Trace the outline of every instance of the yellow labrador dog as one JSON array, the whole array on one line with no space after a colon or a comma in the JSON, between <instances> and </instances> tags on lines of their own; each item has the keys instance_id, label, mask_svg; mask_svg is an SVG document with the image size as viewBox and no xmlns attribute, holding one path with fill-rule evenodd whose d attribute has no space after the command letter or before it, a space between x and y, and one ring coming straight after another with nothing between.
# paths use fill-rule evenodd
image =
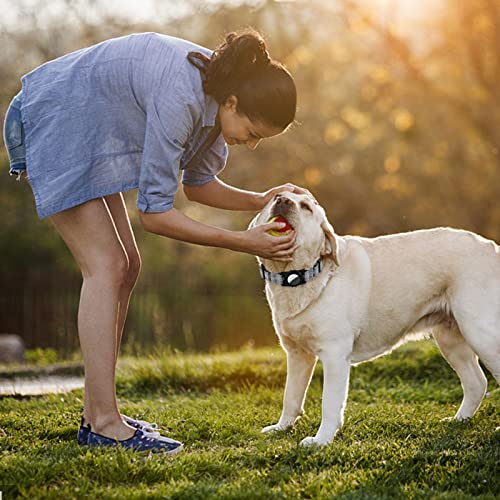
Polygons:
<instances>
[{"instance_id":1,"label":"yellow labrador dog","mask_svg":"<svg viewBox=\"0 0 500 500\"><path fill-rule=\"evenodd\" d=\"M322 410L322 421L316 436L303 439L301 445L324 445L331 442L342 424L348 389L350 365L373 359L386 353L420 332L431 332L444 356L460 378L464 393L463 401L454 418L460 421L472 417L483 399L488 384L478 361L479 357L500 383L500 249L494 242L470 232L441 228L370 238L336 235L322 208L305 195L283 193L276 196L252 222L251 226L263 224L273 216L283 216L296 231L298 247L290 264L258 258L262 276L266 281L266 296L272 312L273 323L287 357L287 376L282 414L277 424L265 427L262 432L289 429L303 412L303 404L317 358L322 362L324 371Z\"/></svg>"}]
</instances>

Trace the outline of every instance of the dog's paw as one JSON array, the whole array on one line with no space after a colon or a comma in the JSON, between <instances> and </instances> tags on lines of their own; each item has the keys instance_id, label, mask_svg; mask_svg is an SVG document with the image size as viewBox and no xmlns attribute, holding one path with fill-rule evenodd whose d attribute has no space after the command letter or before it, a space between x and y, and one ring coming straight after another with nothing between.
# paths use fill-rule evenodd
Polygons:
<instances>
[{"instance_id":1,"label":"dog's paw","mask_svg":"<svg viewBox=\"0 0 500 500\"><path fill-rule=\"evenodd\" d=\"M315 437L311 437L309 436L305 438L300 442L300 446L307 447L320 446L327 443L322 443L318 441Z\"/></svg>"},{"instance_id":2,"label":"dog's paw","mask_svg":"<svg viewBox=\"0 0 500 500\"><path fill-rule=\"evenodd\" d=\"M455 422L464 423L468 422L471 418L472 417L465 417L461 415L458 414L453 417L446 417L442 419L441 418L441 422L448 422L453 423Z\"/></svg>"},{"instance_id":3,"label":"dog's paw","mask_svg":"<svg viewBox=\"0 0 500 500\"><path fill-rule=\"evenodd\" d=\"M333 437L329 438L324 436L325 437L318 436L318 435L314 437L307 437L303 439L300 443L300 446L307 447L320 446L324 446L329 444L333 441Z\"/></svg>"},{"instance_id":4,"label":"dog's paw","mask_svg":"<svg viewBox=\"0 0 500 500\"><path fill-rule=\"evenodd\" d=\"M459 413L457 413L453 418L455 421L465 423L471 420L472 416L463 415Z\"/></svg>"},{"instance_id":5,"label":"dog's paw","mask_svg":"<svg viewBox=\"0 0 500 500\"><path fill-rule=\"evenodd\" d=\"M278 423L276 424L264 427L261 431L261 433L270 433L274 432L283 431L287 430L290 426L284 426Z\"/></svg>"}]
</instances>

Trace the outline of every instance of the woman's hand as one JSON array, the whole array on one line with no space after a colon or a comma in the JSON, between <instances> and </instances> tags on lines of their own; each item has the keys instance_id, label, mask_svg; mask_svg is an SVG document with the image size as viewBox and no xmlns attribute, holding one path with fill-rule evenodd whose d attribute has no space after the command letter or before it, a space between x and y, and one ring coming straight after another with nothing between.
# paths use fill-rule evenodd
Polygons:
<instances>
[{"instance_id":1,"label":"woman's hand","mask_svg":"<svg viewBox=\"0 0 500 500\"><path fill-rule=\"evenodd\" d=\"M269 260L284 262L291 262L293 253L298 247L296 244L296 233L293 231L285 236L272 236L267 232L271 230L279 230L283 228L285 224L278 222L272 222L257 226L242 233L244 250L246 252Z\"/></svg>"},{"instance_id":2,"label":"woman's hand","mask_svg":"<svg viewBox=\"0 0 500 500\"><path fill-rule=\"evenodd\" d=\"M261 205L259 209L262 209L269 201L273 199L276 194L283 192L289 192L308 195L316 204L317 201L309 190L300 187L290 183L287 183L282 185L272 188L267 191L260 194L259 201Z\"/></svg>"}]
</instances>

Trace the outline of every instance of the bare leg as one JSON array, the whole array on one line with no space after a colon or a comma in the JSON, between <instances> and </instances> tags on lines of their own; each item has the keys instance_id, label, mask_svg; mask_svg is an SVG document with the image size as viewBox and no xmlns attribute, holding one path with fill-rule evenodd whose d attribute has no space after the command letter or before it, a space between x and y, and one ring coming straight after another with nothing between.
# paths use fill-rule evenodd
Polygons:
<instances>
[{"instance_id":1,"label":"bare leg","mask_svg":"<svg viewBox=\"0 0 500 500\"><path fill-rule=\"evenodd\" d=\"M115 365L117 345L117 326L119 311L120 291L126 279L128 268L128 259L118 235L109 211L103 199L95 199L52 216L53 223L75 258L82 272L83 279L78 316L78 330L85 366L85 384L88 391L88 403L91 409L92 427L94 431L105 436L121 440L130 438L134 434L134 429L122 422L117 405L115 387Z\"/></svg>"},{"instance_id":2,"label":"bare leg","mask_svg":"<svg viewBox=\"0 0 500 500\"><path fill-rule=\"evenodd\" d=\"M107 207L115 227L116 231L127 257L128 266L126 275L119 292L119 304L116 335L117 340L116 345L115 363L115 370L128 309L130 298L140 272L141 262L140 256L130 222L124 201L122 193L117 193L104 198ZM92 422L92 417L91 408L89 403L88 390L87 385L85 388L84 411L84 423L88 423Z\"/></svg>"},{"instance_id":3,"label":"bare leg","mask_svg":"<svg viewBox=\"0 0 500 500\"><path fill-rule=\"evenodd\" d=\"M141 264L141 260L140 256L123 198L122 193L118 193L104 198L115 225L118 234L127 255L128 263L128 271L124 282L120 290L120 303L117 326L117 341L116 360L118 357L122 336L127 315L130 298L140 273Z\"/></svg>"}]
</instances>

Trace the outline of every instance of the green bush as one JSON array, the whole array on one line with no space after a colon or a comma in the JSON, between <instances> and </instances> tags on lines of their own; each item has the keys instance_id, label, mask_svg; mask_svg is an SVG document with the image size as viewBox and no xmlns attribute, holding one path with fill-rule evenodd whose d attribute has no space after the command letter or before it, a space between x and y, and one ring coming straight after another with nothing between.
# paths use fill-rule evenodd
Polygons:
<instances>
[{"instance_id":1,"label":"green bush","mask_svg":"<svg viewBox=\"0 0 500 500\"><path fill-rule=\"evenodd\" d=\"M54 349L50 348L36 348L34 349L30 349L25 351L25 361L30 364L34 364L36 365L43 366L55 363L58 358L57 353Z\"/></svg>"}]
</instances>

